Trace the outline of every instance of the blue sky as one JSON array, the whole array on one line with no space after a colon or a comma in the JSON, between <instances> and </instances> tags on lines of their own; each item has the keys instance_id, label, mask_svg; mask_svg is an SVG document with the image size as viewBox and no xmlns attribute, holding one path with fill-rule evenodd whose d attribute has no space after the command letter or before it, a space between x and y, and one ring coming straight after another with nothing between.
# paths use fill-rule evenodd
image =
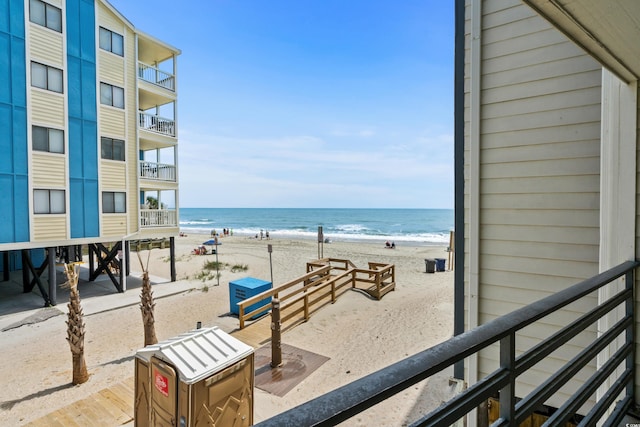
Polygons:
<instances>
[{"instance_id":1,"label":"blue sky","mask_svg":"<svg viewBox=\"0 0 640 427\"><path fill-rule=\"evenodd\" d=\"M180 194L180 207L345 207L452 208L454 196L453 145L453 108L454 2L419 0L184 0L109 0L137 28L183 50L177 61Z\"/></svg>"}]
</instances>

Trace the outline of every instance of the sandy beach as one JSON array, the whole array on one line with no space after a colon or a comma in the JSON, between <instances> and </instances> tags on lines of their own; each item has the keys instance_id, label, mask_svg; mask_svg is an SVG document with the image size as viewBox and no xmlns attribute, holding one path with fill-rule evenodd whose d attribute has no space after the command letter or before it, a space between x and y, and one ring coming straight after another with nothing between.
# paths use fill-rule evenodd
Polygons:
<instances>
[{"instance_id":1,"label":"sandy beach","mask_svg":"<svg viewBox=\"0 0 640 427\"><path fill-rule=\"evenodd\" d=\"M385 249L384 243L334 242L322 246L322 256L352 260L357 266L366 267L368 261L391 263L396 265L396 289L377 302L359 292L348 291L334 304L322 308L308 321L284 333L282 342L324 356L330 359L282 398L255 388L254 415L258 422L449 338L453 329L453 271L425 273L425 258L448 258L444 247L397 245L396 249ZM78 386L71 386L71 356L66 339L66 301L60 300L55 308L48 309L51 317L29 324L15 325L0 332L0 376L4 385L0 390L0 425L24 425L68 404L134 375L134 355L144 342L140 310L136 304L86 315L85 358L91 375L88 382ZM177 284L158 279L155 290L181 287L185 290L170 296L156 298L156 332L159 340L167 339L194 328L200 321L204 327L217 326L228 333L239 327L238 318L229 314L228 281L248 276L258 278L280 284L304 274L306 262L318 258L318 244L314 241L273 238L264 240L240 236L221 237L217 260L225 266L217 280L214 272L202 272L205 261L216 261L216 255L193 255L191 251L210 236L191 234L176 238ZM449 398L448 371L415 386L344 423L351 426L402 426ZM170 278L169 249L155 249L150 254L149 271L153 278ZM131 253L131 276L139 278L141 270L137 257ZM35 312L31 310L11 313L12 320L26 318ZM125 295L139 294L139 288L128 289ZM96 285L88 283L80 285L81 298L85 288ZM271 259L267 250L268 243L274 247ZM145 262L148 251L142 251L142 257ZM125 297L117 294L108 298Z\"/></svg>"}]
</instances>

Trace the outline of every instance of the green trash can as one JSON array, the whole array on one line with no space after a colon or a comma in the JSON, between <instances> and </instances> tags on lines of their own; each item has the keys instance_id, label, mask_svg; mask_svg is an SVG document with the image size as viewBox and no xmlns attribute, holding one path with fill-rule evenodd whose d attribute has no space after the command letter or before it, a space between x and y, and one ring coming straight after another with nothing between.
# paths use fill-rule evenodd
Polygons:
<instances>
[{"instance_id":1,"label":"green trash can","mask_svg":"<svg viewBox=\"0 0 640 427\"><path fill-rule=\"evenodd\" d=\"M425 259L426 269L426 273L435 273L436 269L436 260L434 259Z\"/></svg>"}]
</instances>

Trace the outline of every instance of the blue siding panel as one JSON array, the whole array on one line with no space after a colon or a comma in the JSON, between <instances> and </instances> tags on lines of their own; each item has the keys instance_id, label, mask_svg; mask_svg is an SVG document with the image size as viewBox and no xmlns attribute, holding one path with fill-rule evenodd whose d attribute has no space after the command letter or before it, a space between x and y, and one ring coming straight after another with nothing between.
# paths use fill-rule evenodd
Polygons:
<instances>
[{"instance_id":1,"label":"blue siding panel","mask_svg":"<svg viewBox=\"0 0 640 427\"><path fill-rule=\"evenodd\" d=\"M12 86L11 73L11 37L9 34L0 32L0 103L10 103L12 98L11 93ZM3 121L2 123L7 123Z\"/></svg>"},{"instance_id":2,"label":"blue siding panel","mask_svg":"<svg viewBox=\"0 0 640 427\"><path fill-rule=\"evenodd\" d=\"M0 0L0 32L9 33L10 31L10 15L11 11L9 7L9 0Z\"/></svg>"},{"instance_id":3,"label":"blue siding panel","mask_svg":"<svg viewBox=\"0 0 640 427\"><path fill-rule=\"evenodd\" d=\"M12 55L11 59L14 72L12 77L14 87L12 91L12 102L17 106L26 108L26 66L25 61L26 51L24 38L13 37L12 42L12 50L11 48Z\"/></svg>"},{"instance_id":4,"label":"blue siding panel","mask_svg":"<svg viewBox=\"0 0 640 427\"><path fill-rule=\"evenodd\" d=\"M95 63L96 59L95 36L95 6L93 0L81 0L79 4L79 16L80 32L83 36L80 40L80 52L83 60ZM91 37L87 37L90 33Z\"/></svg>"},{"instance_id":5,"label":"blue siding panel","mask_svg":"<svg viewBox=\"0 0 640 427\"><path fill-rule=\"evenodd\" d=\"M83 236L85 233L85 210L84 199L85 197L82 179L71 178L69 182L70 193L74 195L74 202L70 204L70 217L74 219L70 224L70 232L71 236Z\"/></svg>"},{"instance_id":6,"label":"blue siding panel","mask_svg":"<svg viewBox=\"0 0 640 427\"><path fill-rule=\"evenodd\" d=\"M0 127L0 148L4 155L0 155L0 174L9 174L13 173L14 168L13 155L13 142L12 138L13 120L13 110L11 105L0 103L0 123L5 124ZM13 187L6 187L2 186L0 189L1 194L5 190ZM0 75L0 80L3 78Z\"/></svg>"},{"instance_id":7,"label":"blue siding panel","mask_svg":"<svg viewBox=\"0 0 640 427\"><path fill-rule=\"evenodd\" d=\"M0 228L0 243L11 243L29 241L28 145L27 140L26 87L24 0L0 0L0 154L0 215L5 225Z\"/></svg>"},{"instance_id":8,"label":"blue siding panel","mask_svg":"<svg viewBox=\"0 0 640 427\"><path fill-rule=\"evenodd\" d=\"M30 240L29 229L29 191L28 193L29 184L28 175L17 175L15 181L15 189L14 193L15 205L15 242L25 242Z\"/></svg>"},{"instance_id":9,"label":"blue siding panel","mask_svg":"<svg viewBox=\"0 0 640 427\"><path fill-rule=\"evenodd\" d=\"M71 238L99 237L98 184L98 139L97 116L95 15L95 5L93 0L67 0L66 7L67 35L67 72L69 83L68 103L69 107L68 130L69 140L70 208Z\"/></svg>"},{"instance_id":10,"label":"blue siding panel","mask_svg":"<svg viewBox=\"0 0 640 427\"><path fill-rule=\"evenodd\" d=\"M14 188L14 176L0 173L0 198L0 216L5 224L15 224L15 217L13 207L13 191L10 190ZM15 227L0 227L0 242L4 243L13 242L15 241Z\"/></svg>"},{"instance_id":11,"label":"blue siding panel","mask_svg":"<svg viewBox=\"0 0 640 427\"><path fill-rule=\"evenodd\" d=\"M95 62L82 61L81 66L81 71L83 78L81 83L82 87L81 101L82 103L82 114L85 120L97 122L97 102L96 81L97 71Z\"/></svg>"},{"instance_id":12,"label":"blue siding panel","mask_svg":"<svg viewBox=\"0 0 640 427\"><path fill-rule=\"evenodd\" d=\"M84 179L84 192L85 196L84 205L86 212L95 213L99 212L99 194L98 190L99 188L97 179L94 180ZM99 236L100 232L99 223L99 218L98 218L85 221L85 232L87 236Z\"/></svg>"},{"instance_id":13,"label":"blue siding panel","mask_svg":"<svg viewBox=\"0 0 640 427\"><path fill-rule=\"evenodd\" d=\"M80 57L80 29L78 9L78 0L67 0L66 5L66 21L67 43L67 55L70 56Z\"/></svg>"},{"instance_id":14,"label":"blue siding panel","mask_svg":"<svg viewBox=\"0 0 640 427\"><path fill-rule=\"evenodd\" d=\"M14 144L14 172L17 174L27 176L28 174L28 154L27 117L27 112L25 108L21 107L15 107L13 111L13 137L14 141L20 141L20 144Z\"/></svg>"},{"instance_id":15,"label":"blue siding panel","mask_svg":"<svg viewBox=\"0 0 640 427\"><path fill-rule=\"evenodd\" d=\"M82 87L77 79L82 77L80 58L73 56L67 56L67 74L69 79L68 90L68 113L69 117L82 117Z\"/></svg>"}]
</instances>

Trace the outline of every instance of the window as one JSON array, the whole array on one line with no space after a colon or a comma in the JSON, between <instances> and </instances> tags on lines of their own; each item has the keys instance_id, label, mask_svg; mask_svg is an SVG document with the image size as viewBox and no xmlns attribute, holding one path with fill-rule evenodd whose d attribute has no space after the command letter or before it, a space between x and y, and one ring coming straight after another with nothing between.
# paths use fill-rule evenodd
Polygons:
<instances>
[{"instance_id":1,"label":"window","mask_svg":"<svg viewBox=\"0 0 640 427\"><path fill-rule=\"evenodd\" d=\"M34 214L61 214L65 213L65 190L52 190L38 189L34 191Z\"/></svg>"},{"instance_id":2,"label":"window","mask_svg":"<svg viewBox=\"0 0 640 427\"><path fill-rule=\"evenodd\" d=\"M124 89L116 86L100 82L100 94L101 104L108 105L124 109Z\"/></svg>"},{"instance_id":3,"label":"window","mask_svg":"<svg viewBox=\"0 0 640 427\"><path fill-rule=\"evenodd\" d=\"M30 0L30 21L58 32L62 32L62 14L61 9L40 0Z\"/></svg>"},{"instance_id":4,"label":"window","mask_svg":"<svg viewBox=\"0 0 640 427\"><path fill-rule=\"evenodd\" d=\"M31 84L32 86L60 93L63 93L63 74L62 70L49 66L35 62L31 62Z\"/></svg>"},{"instance_id":5,"label":"window","mask_svg":"<svg viewBox=\"0 0 640 427\"><path fill-rule=\"evenodd\" d=\"M124 56L124 47L123 36L117 33L111 31L107 29L100 27L99 32L99 45L101 49L111 52L120 56Z\"/></svg>"},{"instance_id":6,"label":"window","mask_svg":"<svg viewBox=\"0 0 640 427\"><path fill-rule=\"evenodd\" d=\"M102 213L126 213L126 194L123 192L102 192Z\"/></svg>"},{"instance_id":7,"label":"window","mask_svg":"<svg viewBox=\"0 0 640 427\"><path fill-rule=\"evenodd\" d=\"M32 138L33 150L55 153L64 153L64 133L62 130L49 128L38 126L32 126Z\"/></svg>"},{"instance_id":8,"label":"window","mask_svg":"<svg viewBox=\"0 0 640 427\"><path fill-rule=\"evenodd\" d=\"M124 141L116 139L105 137L101 137L101 157L104 159L124 161L125 159Z\"/></svg>"}]
</instances>

